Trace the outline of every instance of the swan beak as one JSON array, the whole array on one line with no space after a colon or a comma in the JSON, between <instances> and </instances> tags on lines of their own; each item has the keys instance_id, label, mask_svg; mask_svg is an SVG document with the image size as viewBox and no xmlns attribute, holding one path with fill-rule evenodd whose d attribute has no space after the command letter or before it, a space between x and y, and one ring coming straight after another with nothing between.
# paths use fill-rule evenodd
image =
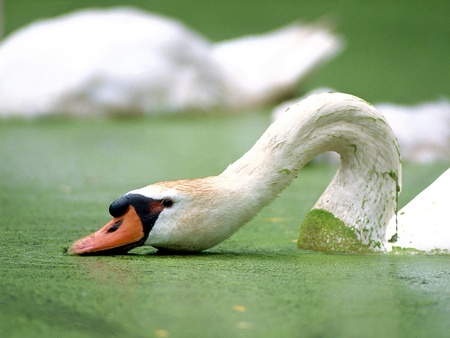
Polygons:
<instances>
[{"instance_id":1,"label":"swan beak","mask_svg":"<svg viewBox=\"0 0 450 338\"><path fill-rule=\"evenodd\" d=\"M68 254L83 255L91 255L100 254L104 255L109 254L123 254L135 247L143 244L145 237L143 226L141 220L133 206L130 206L128 210L124 215L114 218L100 229L92 234L78 240L68 249Z\"/></svg>"}]
</instances>

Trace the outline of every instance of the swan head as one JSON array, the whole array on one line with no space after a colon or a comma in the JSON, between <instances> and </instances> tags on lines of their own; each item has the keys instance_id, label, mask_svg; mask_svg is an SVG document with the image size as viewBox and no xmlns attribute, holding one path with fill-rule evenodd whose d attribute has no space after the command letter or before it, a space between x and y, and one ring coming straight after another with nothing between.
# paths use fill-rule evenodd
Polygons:
<instances>
[{"instance_id":1,"label":"swan head","mask_svg":"<svg viewBox=\"0 0 450 338\"><path fill-rule=\"evenodd\" d=\"M110 205L109 212L113 218L100 229L92 234L78 240L69 248L69 253L82 255L109 254L123 254L136 247L146 244L162 250L193 252L207 249L221 242L227 238L243 224L251 218L251 212L244 211L251 209L249 201L241 201L240 194L235 194L232 184L222 177L216 176L199 179L171 181L158 183L128 192Z\"/></svg>"}]
</instances>

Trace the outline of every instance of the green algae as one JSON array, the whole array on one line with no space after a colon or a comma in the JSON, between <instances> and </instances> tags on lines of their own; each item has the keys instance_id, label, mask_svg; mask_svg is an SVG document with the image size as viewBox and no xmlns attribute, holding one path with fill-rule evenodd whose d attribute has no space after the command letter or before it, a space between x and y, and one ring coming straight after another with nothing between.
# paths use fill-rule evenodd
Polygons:
<instances>
[{"instance_id":1,"label":"green algae","mask_svg":"<svg viewBox=\"0 0 450 338\"><path fill-rule=\"evenodd\" d=\"M401 190L401 182L400 180L397 172L391 171L390 173L389 171L389 176L393 179L396 185L395 204L395 208L394 213L396 225L396 231L394 235L387 241L390 243L395 243L398 239L398 218L397 216L399 208L399 197ZM401 164L401 158L399 153L398 154L400 162ZM397 145L397 151L399 152L399 149Z\"/></svg>"},{"instance_id":2,"label":"green algae","mask_svg":"<svg viewBox=\"0 0 450 338\"><path fill-rule=\"evenodd\" d=\"M127 121L40 121L36 123L0 122L0 158L5 159L0 168L0 244L2 251L0 258L0 337L157 337L164 331L171 337L383 337L425 336L432 331L435 336L445 336L449 331L450 264L448 256L378 254L368 255L327 253L299 250L291 243L298 235L296 219L306 215L335 173L336 168L319 165L306 166L297 179L249 224L219 246L198 255L158 255L149 247L136 248L126 256L96 257L79 257L66 254L63 249L78 238L97 229L109 219L107 210L110 202L125 191L153 181L184 176L197 177L219 171L229 160L228 153L242 154L266 126L266 119L259 115L216 119L216 121L155 119ZM444 163L439 165L406 167L403 198L406 203L448 167ZM164 147L152 149L152 156L145 157L149 145L168 136L174 135ZM240 134L239 149L234 149L235 136ZM246 308L244 312L234 311L235 306ZM285 221L266 221L283 216ZM196 163L191 162L192 155L199 159ZM198 143L206 144L208 148L199 148ZM204 142L214 137L218 142ZM45 149L45 155L35 149Z\"/></svg>"},{"instance_id":3,"label":"green algae","mask_svg":"<svg viewBox=\"0 0 450 338\"><path fill-rule=\"evenodd\" d=\"M397 232L387 241L390 243L394 243L398 240L398 236ZM397 229L399 227L396 227L396 231ZM396 223L398 223L397 221L396 219Z\"/></svg>"},{"instance_id":4,"label":"green algae","mask_svg":"<svg viewBox=\"0 0 450 338\"><path fill-rule=\"evenodd\" d=\"M427 253L424 251L413 248L405 248L397 246L392 246L392 254L403 255L423 255L430 254L432 253ZM396 240L391 242L389 239L390 244L391 243L395 243ZM394 237L396 235L395 233Z\"/></svg>"},{"instance_id":5,"label":"green algae","mask_svg":"<svg viewBox=\"0 0 450 338\"><path fill-rule=\"evenodd\" d=\"M393 246L392 249L392 253L398 255L447 255L450 253L448 250L444 249L434 249L429 251L425 251L413 248L406 248L397 246Z\"/></svg>"},{"instance_id":6,"label":"green algae","mask_svg":"<svg viewBox=\"0 0 450 338\"><path fill-rule=\"evenodd\" d=\"M288 169L288 168L284 168L280 170L279 171L280 174L285 173L283 174L289 175L291 174L291 170Z\"/></svg>"},{"instance_id":7,"label":"green algae","mask_svg":"<svg viewBox=\"0 0 450 338\"><path fill-rule=\"evenodd\" d=\"M363 244L358 238L354 230L346 226L341 220L337 218L331 213L322 209L312 209L307 215L301 226L297 246L302 249L326 252L359 253L366 253L373 252L368 245Z\"/></svg>"}]
</instances>

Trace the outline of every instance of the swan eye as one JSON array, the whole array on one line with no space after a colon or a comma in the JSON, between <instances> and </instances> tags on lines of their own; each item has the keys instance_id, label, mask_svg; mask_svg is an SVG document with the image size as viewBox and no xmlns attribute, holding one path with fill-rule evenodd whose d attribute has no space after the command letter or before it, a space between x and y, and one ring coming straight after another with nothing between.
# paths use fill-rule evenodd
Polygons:
<instances>
[{"instance_id":1,"label":"swan eye","mask_svg":"<svg viewBox=\"0 0 450 338\"><path fill-rule=\"evenodd\" d=\"M161 202L161 203L164 207L169 208L173 206L174 202L172 199L168 198L164 198Z\"/></svg>"}]
</instances>

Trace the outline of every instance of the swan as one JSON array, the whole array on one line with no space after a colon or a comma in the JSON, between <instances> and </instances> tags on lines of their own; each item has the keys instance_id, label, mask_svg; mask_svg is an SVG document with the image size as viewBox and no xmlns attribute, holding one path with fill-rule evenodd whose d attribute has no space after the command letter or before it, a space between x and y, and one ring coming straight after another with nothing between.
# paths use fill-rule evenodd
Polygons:
<instances>
[{"instance_id":1,"label":"swan","mask_svg":"<svg viewBox=\"0 0 450 338\"><path fill-rule=\"evenodd\" d=\"M341 164L334 178L308 214L301 226L298 244L299 248L327 251L361 252L405 250L448 253L450 249L450 227L445 216L450 200L450 169L396 214L398 197L401 187L401 161L397 140L385 118L372 106L358 97L341 93L317 93L288 108L288 112L275 121L248 152L218 175L198 179L161 182L128 192L110 205L109 211L113 219L96 232L76 241L67 251L71 254L114 254L125 253L136 246L149 245L161 250L180 251L201 251L214 246L226 239L246 223L261 209L268 204L296 177L303 166L319 154L326 151L334 151L340 154Z\"/></svg>"},{"instance_id":2,"label":"swan","mask_svg":"<svg viewBox=\"0 0 450 338\"><path fill-rule=\"evenodd\" d=\"M342 39L331 32L324 23L306 24L295 23L266 34L250 36L214 43L175 19L129 7L117 7L108 9L86 9L30 24L7 37L0 45L0 116L35 116L65 114L75 116L101 116L119 114L154 114L186 112L196 110L228 109L233 110L270 104L291 93L307 74L337 54L342 48Z\"/></svg>"},{"instance_id":3,"label":"swan","mask_svg":"<svg viewBox=\"0 0 450 338\"><path fill-rule=\"evenodd\" d=\"M76 241L67 251L72 254L113 254L124 253L137 246L145 244L162 250L179 251L200 251L213 247L230 236L253 217L261 209L268 204L296 177L303 166L323 151L337 151L341 157L341 165L333 179L307 216L301 227L298 247L317 250L360 252L390 250L395 245L396 235L402 231L397 223L393 233L386 232L390 219L394 217L401 185L401 162L397 141L385 118L373 107L360 98L348 94L336 93L319 93L291 106L288 112L272 124L249 151L218 175L197 179L169 181L153 184L128 192L110 205L109 212L114 218L96 232ZM444 247L450 247L448 239Z\"/></svg>"}]
</instances>

